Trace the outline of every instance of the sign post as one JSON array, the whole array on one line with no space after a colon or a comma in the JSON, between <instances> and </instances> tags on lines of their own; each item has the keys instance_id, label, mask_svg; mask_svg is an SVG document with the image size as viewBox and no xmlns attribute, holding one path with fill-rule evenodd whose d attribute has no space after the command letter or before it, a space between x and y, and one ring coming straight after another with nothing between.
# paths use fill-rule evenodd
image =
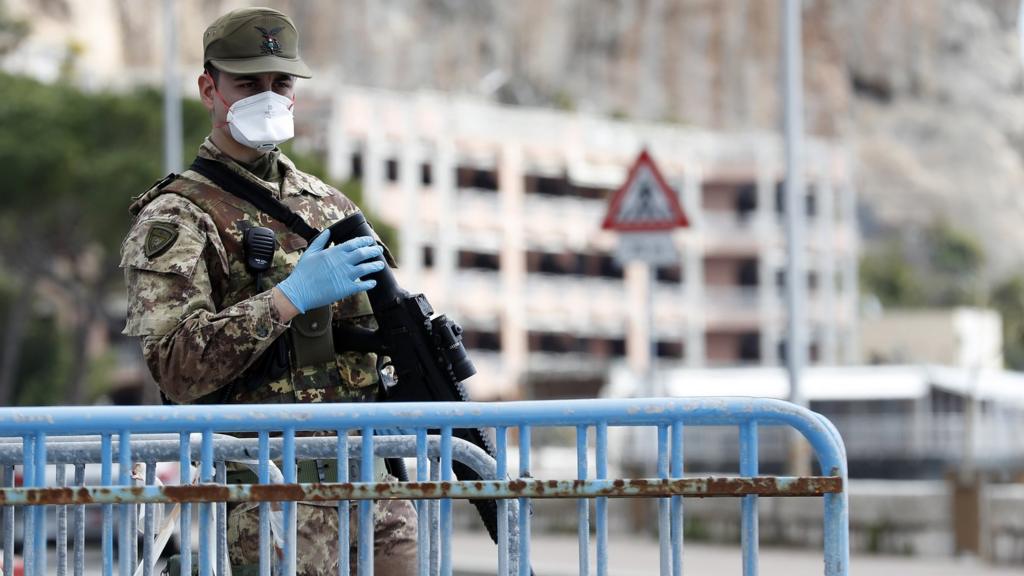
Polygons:
<instances>
[{"instance_id":1,"label":"sign post","mask_svg":"<svg viewBox=\"0 0 1024 576\"><path fill-rule=\"evenodd\" d=\"M675 192L666 182L647 151L643 149L630 170L625 183L612 195L602 228L618 232L619 245L616 257L624 265L634 261L646 263L648 277L645 309L650 346L649 359L643 392L644 396L656 396L655 381L655 365L657 357L657 333L654 327L655 318L654 291L657 266L679 263L679 256L671 234L679 227L689 227L689 220L683 211Z\"/></svg>"}]
</instances>

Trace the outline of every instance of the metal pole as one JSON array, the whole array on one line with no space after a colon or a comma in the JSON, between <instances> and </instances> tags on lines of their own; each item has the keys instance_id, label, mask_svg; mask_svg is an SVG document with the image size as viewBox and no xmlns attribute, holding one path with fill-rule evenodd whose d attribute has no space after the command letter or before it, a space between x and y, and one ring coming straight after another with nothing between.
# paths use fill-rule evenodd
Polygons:
<instances>
[{"instance_id":1,"label":"metal pole","mask_svg":"<svg viewBox=\"0 0 1024 576\"><path fill-rule=\"evenodd\" d=\"M804 239L805 217L803 165L803 137L801 0L784 0L782 5L784 120L786 170L785 179L785 214L787 237L787 263L786 280L787 320L786 361L790 387L789 401L801 405L807 405L800 382L806 361L807 349L805 306L806 280L804 258ZM798 436L790 434L789 468L792 475L807 475L810 470L806 452Z\"/></svg>"},{"instance_id":2,"label":"metal pole","mask_svg":"<svg viewBox=\"0 0 1024 576\"><path fill-rule=\"evenodd\" d=\"M647 328L650 345L649 358L647 368L647 383L645 392L647 397L661 396L665 393L656 382L657 355L658 351L657 336L655 325L656 314L655 309L655 288L657 276L657 269L654 263L647 263L646 267L648 272L647 293Z\"/></svg>"},{"instance_id":3,"label":"metal pole","mask_svg":"<svg viewBox=\"0 0 1024 576\"><path fill-rule=\"evenodd\" d=\"M182 168L183 137L182 132L182 116L178 60L176 4L175 0L164 0L163 5L164 37L165 42L164 59L164 168L166 172L180 172Z\"/></svg>"}]
</instances>

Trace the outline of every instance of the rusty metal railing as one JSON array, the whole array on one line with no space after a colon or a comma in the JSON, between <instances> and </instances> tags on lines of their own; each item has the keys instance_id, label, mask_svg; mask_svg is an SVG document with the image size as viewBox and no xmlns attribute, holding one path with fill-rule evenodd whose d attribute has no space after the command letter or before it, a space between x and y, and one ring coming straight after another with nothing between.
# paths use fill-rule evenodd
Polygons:
<instances>
[{"instance_id":1,"label":"rusty metal railing","mask_svg":"<svg viewBox=\"0 0 1024 576\"><path fill-rule=\"evenodd\" d=\"M177 529L191 535L191 505L199 505L199 574L228 574L224 512L226 502L257 501L266 520L270 502L282 502L281 567L285 575L296 573L295 501L339 501L339 574L349 574L348 519L350 501L358 505L357 560L358 574L373 574L372 500L414 499L418 515L418 574L452 574L452 499L498 499L498 574L530 575L530 513L517 514L535 498L578 498L579 574L590 574L590 530L596 529L596 574L607 575L608 533L607 497L658 498L661 574L682 574L683 497L742 497L741 532L744 574L757 574L757 499L766 496L822 497L825 504L823 574L846 575L848 568L848 521L845 456L841 439L827 420L800 407L780 401L743 398L702 398L446 404L334 404L314 405L0 409L0 455L4 572L12 573L15 507L24 520L22 548L27 576L47 573L47 508L56 507L59 520L70 504L76 517L74 574L81 575L78 523L84 508L102 507L102 574L111 576L116 566L121 576L150 572L154 565L153 535L156 504L180 504ZM740 476L683 476L683 433L685 426L734 425L740 429ZM821 476L785 477L759 475L757 467L757 427L780 425L795 428L810 442L822 472ZM657 436L654 477L610 479L609 428L651 428ZM576 431L577 470L574 478L533 479L531 472L531 432L549 427L568 427ZM375 456L415 458L415 477L409 482L376 482L372 463ZM327 457L338 460L338 482L301 483L296 482L297 460ZM493 431L497 452L495 460L452 437L452 429L475 426ZM259 473L257 484L225 484L225 461L247 461ZM156 486L153 462L178 456L180 485ZM264 520L260 537L260 574L270 575L274 537L269 522ZM485 481L459 482L452 476L452 461L473 462ZM145 504L142 566L137 558L135 505ZM67 558L67 536L57 532L57 573L64 576ZM182 538L181 576L191 575L190 538ZM94 486L84 482L85 462L100 462L100 480ZM75 486L64 487L59 467L75 464ZM132 472L137 461L147 463L143 485L133 485ZM114 556L113 506L119 506L117 560ZM332 438L302 438L302 433L332 431ZM217 434L254 433L253 439L225 438ZM375 436L375 431L398 429L404 436ZM191 463L198 462L198 484L191 485ZM47 477L47 464L56 466L56 478ZM98 435L88 441L70 435ZM21 486L15 486L16 472L22 475ZM281 464L275 481L275 459Z\"/></svg>"}]
</instances>

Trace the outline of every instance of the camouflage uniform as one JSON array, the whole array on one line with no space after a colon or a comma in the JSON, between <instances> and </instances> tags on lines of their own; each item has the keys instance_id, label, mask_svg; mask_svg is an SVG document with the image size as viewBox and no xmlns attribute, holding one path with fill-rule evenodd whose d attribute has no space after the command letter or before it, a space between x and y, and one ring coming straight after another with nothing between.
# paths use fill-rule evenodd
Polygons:
<instances>
[{"instance_id":1,"label":"camouflage uniform","mask_svg":"<svg viewBox=\"0 0 1024 576\"><path fill-rule=\"evenodd\" d=\"M121 250L128 291L127 335L141 337L145 361L165 396L176 403L222 403L358 402L374 400L378 379L376 353L340 352L328 363L291 369L273 382L241 377L280 338L287 339L289 326L281 322L268 290L257 289L253 275L246 269L242 244L245 231L257 225L273 229L279 242L270 269L263 274L268 288L287 278L307 244L305 240L251 205L222 190L197 172L188 170L176 178L166 179L136 199L129 210L135 219ZM270 153L272 181L263 180L226 156L208 138L199 149L199 156L217 161L266 189L315 228L322 229L359 209L337 190L296 169L288 158L276 151ZM412 574L415 557L416 515L409 501L380 501L375 504L376 560L380 574ZM297 507L299 574L337 574L337 508L300 503ZM243 504L234 508L229 517L230 554L233 564L248 564L258 558L258 507ZM332 305L333 324L377 328L367 296L363 292Z\"/></svg>"}]
</instances>

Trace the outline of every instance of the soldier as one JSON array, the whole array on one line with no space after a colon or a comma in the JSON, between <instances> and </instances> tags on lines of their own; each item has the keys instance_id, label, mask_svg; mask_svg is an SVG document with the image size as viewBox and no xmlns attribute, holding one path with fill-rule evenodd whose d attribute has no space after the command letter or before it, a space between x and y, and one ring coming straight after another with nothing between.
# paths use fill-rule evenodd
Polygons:
<instances>
[{"instance_id":1,"label":"soldier","mask_svg":"<svg viewBox=\"0 0 1024 576\"><path fill-rule=\"evenodd\" d=\"M298 33L289 17L264 7L235 10L216 20L204 33L204 72L198 79L199 94L211 117L212 131L199 148L197 162L180 176L171 175L137 198L129 209L135 220L121 250L128 291L127 335L141 337L145 360L164 397L179 404L210 403L358 402L375 400L379 376L377 354L335 347L331 326L376 327L365 291L375 283L362 277L382 269L381 254L393 265L391 255L376 238L362 237L328 248L326 231L310 243L282 222L231 192L215 174L226 172L249 189L255 186L319 230L359 210L356 205L334 188L299 170L276 146L293 136L294 78L310 78L310 71L298 55ZM415 562L416 515L409 501L378 501L375 505L375 574L413 574ZM337 574L337 510L333 505L297 504L298 574ZM242 571L258 562L259 517L256 503L233 506L227 521L231 564ZM246 265L247 232L268 227L276 241L269 269L254 275ZM299 461L299 482L336 481L335 461ZM229 482L256 483L256 478L248 469L229 472ZM378 479L391 478L378 466Z\"/></svg>"}]
</instances>

